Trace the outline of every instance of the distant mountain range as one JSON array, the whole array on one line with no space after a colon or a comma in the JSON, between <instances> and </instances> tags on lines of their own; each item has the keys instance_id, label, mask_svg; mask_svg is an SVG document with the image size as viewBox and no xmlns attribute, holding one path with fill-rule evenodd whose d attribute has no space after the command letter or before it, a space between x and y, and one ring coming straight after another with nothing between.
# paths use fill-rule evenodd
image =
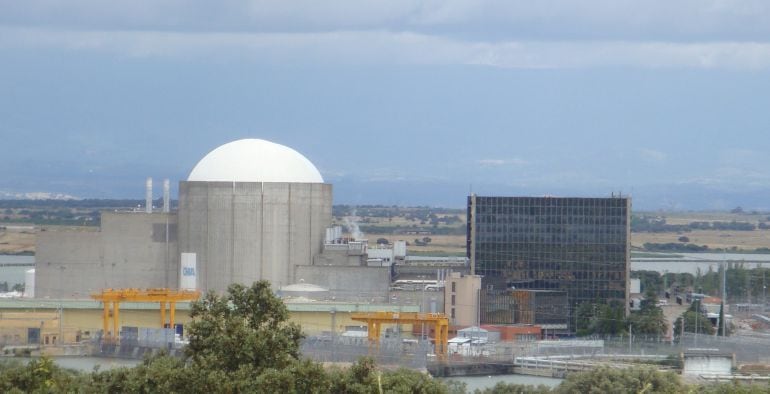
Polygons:
<instances>
[{"instance_id":1,"label":"distant mountain range","mask_svg":"<svg viewBox=\"0 0 770 394\"><path fill-rule=\"evenodd\" d=\"M419 182L406 180L382 181L327 180L334 185L334 204L366 205L427 206L453 208L465 208L468 194L510 196L542 196L609 197L613 192L631 196L634 211L662 210L667 211L691 211L712 210L723 211L741 207L745 210L770 211L770 189L753 187L718 188L700 185L654 185L638 186L630 190L600 190L596 188L544 187L519 187L497 184L477 184L471 185L449 182ZM0 191L0 200L19 199L37 200L128 199L144 200L144 181L128 182L106 181L98 187L83 184L69 185L58 191ZM160 188L156 185L153 198L160 198ZM176 183L172 182L172 199L176 197Z\"/></svg>"},{"instance_id":2,"label":"distant mountain range","mask_svg":"<svg viewBox=\"0 0 770 394\"><path fill-rule=\"evenodd\" d=\"M72 195L62 193L42 192L14 192L0 191L0 199L7 200L80 200L80 198Z\"/></svg>"}]
</instances>

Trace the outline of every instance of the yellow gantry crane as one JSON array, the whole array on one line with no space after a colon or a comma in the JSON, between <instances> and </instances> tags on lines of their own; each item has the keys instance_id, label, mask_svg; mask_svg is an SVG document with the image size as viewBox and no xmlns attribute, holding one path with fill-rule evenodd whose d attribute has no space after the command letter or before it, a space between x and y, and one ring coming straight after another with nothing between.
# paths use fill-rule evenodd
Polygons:
<instances>
[{"instance_id":1,"label":"yellow gantry crane","mask_svg":"<svg viewBox=\"0 0 770 394\"><path fill-rule=\"evenodd\" d=\"M103 321L104 337L114 340L118 339L119 327L119 311L121 302L160 302L160 308L161 328L168 324L172 328L174 327L176 302L197 300L200 296L200 291L184 290L173 290L164 288L150 289L142 289L128 288L126 289L105 289L98 293L91 294L91 298L102 302L104 307L103 316ZM109 323L110 319L109 315L110 307L112 308L112 331L109 331ZM169 312L169 320L167 321L166 317L167 305Z\"/></svg>"},{"instance_id":2,"label":"yellow gantry crane","mask_svg":"<svg viewBox=\"0 0 770 394\"><path fill-rule=\"evenodd\" d=\"M369 312L365 313L351 313L351 320L366 322L368 329L368 338L371 343L379 344L382 324L426 324L434 326L435 330L435 349L437 355L445 355L447 351L448 337L448 318L442 313L393 312L392 312Z\"/></svg>"}]
</instances>

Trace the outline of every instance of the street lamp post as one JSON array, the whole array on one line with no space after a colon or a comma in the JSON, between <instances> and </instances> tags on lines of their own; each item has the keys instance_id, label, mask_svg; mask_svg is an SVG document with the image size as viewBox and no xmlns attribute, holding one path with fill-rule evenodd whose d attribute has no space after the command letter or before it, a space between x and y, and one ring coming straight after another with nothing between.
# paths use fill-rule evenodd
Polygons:
<instances>
[{"instance_id":1,"label":"street lamp post","mask_svg":"<svg viewBox=\"0 0 770 394\"><path fill-rule=\"evenodd\" d=\"M419 310L421 314L424 313L425 293L425 276L423 275L419 275L421 276L417 276L422 280L420 280L421 284L421 301ZM421 324L421 335L420 340L423 341L425 340L425 326L424 322L422 323Z\"/></svg>"},{"instance_id":2,"label":"street lamp post","mask_svg":"<svg viewBox=\"0 0 770 394\"><path fill-rule=\"evenodd\" d=\"M332 357L332 361L336 361L336 308L332 307L330 311L331 319L331 333Z\"/></svg>"}]
</instances>

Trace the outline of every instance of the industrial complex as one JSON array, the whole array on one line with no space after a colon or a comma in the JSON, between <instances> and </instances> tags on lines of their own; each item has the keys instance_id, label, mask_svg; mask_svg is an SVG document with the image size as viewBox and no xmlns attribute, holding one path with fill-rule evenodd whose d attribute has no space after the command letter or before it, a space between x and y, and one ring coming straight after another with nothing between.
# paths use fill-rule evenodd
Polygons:
<instances>
[{"instance_id":1,"label":"industrial complex","mask_svg":"<svg viewBox=\"0 0 770 394\"><path fill-rule=\"evenodd\" d=\"M179 184L178 209L170 209L170 181L163 181L163 205L153 208L153 179L147 178L145 207L124 211L103 211L98 232L73 229L41 231L37 237L35 271L28 274L26 297L22 300L2 300L0 309L21 316L34 309L34 319L45 323L25 331L22 323L11 335L16 342L51 344L93 338L123 338L127 341L151 337L142 327L168 328L182 337L189 318L189 301L202 292L224 292L230 284L267 280L289 308L292 317L309 335L346 335L358 338L360 331L379 342L381 324L396 324L395 331L436 338L441 352L481 339L457 340L447 348L448 337L483 332L496 340L536 340L545 334L571 335L570 317L576 303L598 298L628 302L629 198L590 199L468 196L468 257L409 256L405 240L370 247L367 239L354 239L332 223L332 188L308 159L291 148L263 140L247 139L227 143L206 154Z\"/></svg>"}]
</instances>

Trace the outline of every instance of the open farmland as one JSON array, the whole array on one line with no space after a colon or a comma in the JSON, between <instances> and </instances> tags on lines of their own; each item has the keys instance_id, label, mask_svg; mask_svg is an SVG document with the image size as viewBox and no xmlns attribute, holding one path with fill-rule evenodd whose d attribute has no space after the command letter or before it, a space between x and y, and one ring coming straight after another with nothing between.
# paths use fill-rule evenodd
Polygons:
<instances>
[{"instance_id":1,"label":"open farmland","mask_svg":"<svg viewBox=\"0 0 770 394\"><path fill-rule=\"evenodd\" d=\"M333 207L333 222L351 233L356 227L372 245L382 238L391 243L398 240L408 241L411 254L465 255L466 241L466 209L423 207L369 206L348 206L338 205ZM770 247L770 213L766 212L634 212L634 230L631 236L632 248L642 250L645 244L688 244L708 247L708 251L725 250L750 252ZM98 214L99 210L130 209L136 206L136 200L81 200L77 201L4 201L0 208L3 215L0 221L0 254L34 254L36 233L42 228L46 231L55 231L60 228L80 229L84 231L96 231L99 220ZM641 219L644 226L637 228ZM737 227L746 227L741 230L731 229Z\"/></svg>"}]
</instances>

